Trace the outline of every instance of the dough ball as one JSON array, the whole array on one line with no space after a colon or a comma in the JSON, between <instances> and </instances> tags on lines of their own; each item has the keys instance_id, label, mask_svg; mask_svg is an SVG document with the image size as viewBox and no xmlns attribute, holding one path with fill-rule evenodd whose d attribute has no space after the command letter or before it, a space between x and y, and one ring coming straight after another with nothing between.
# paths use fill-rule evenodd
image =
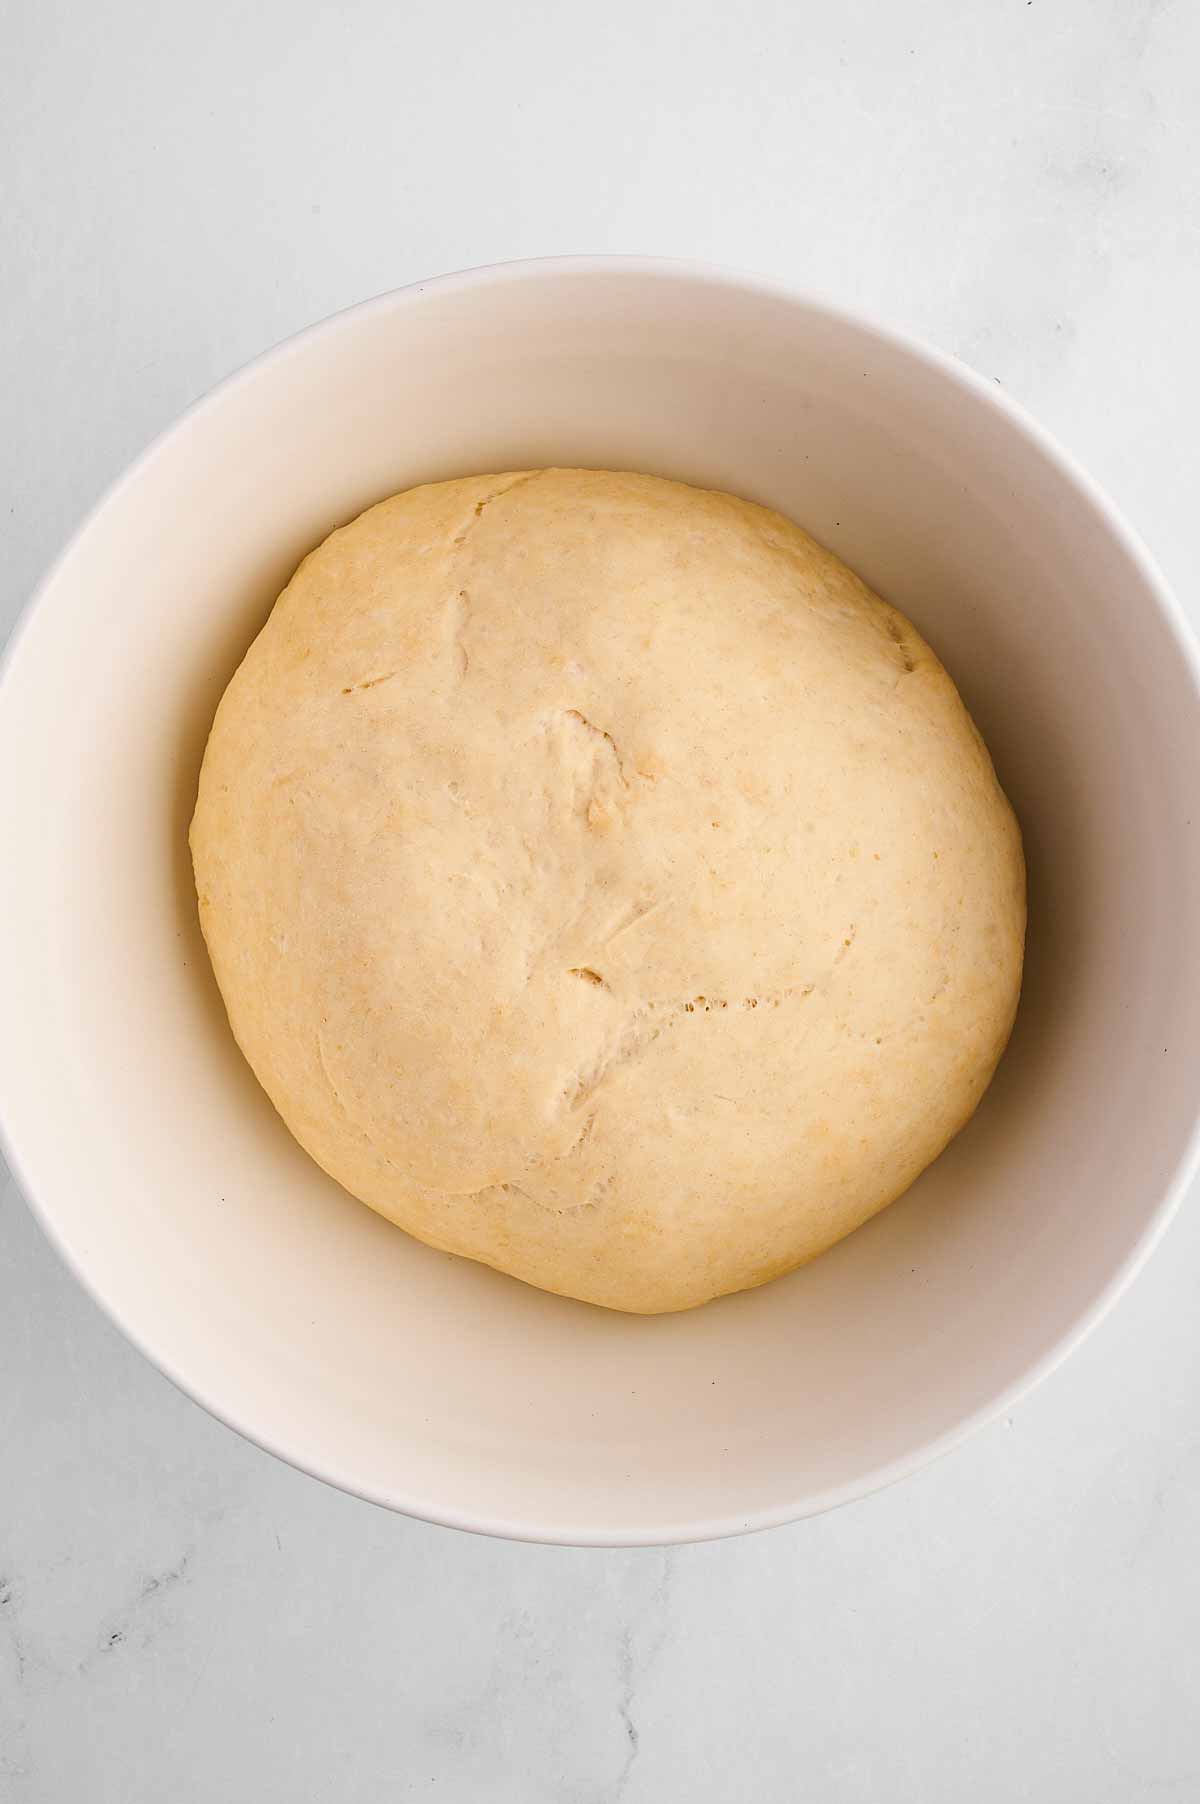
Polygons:
<instances>
[{"instance_id":1,"label":"dough ball","mask_svg":"<svg viewBox=\"0 0 1200 1804\"><path fill-rule=\"evenodd\" d=\"M421 1240L569 1296L632 1312L676 1311L766 1280L816 1256L902 1193L972 1115L1007 1040L1018 1000L1024 932L1024 873L1019 831L983 745L947 673L911 625L793 523L756 505L643 475L551 470L455 480L398 494L331 535L298 569L221 700L204 761L191 837L203 928L235 1037L299 1143L347 1190Z\"/></svg>"}]
</instances>

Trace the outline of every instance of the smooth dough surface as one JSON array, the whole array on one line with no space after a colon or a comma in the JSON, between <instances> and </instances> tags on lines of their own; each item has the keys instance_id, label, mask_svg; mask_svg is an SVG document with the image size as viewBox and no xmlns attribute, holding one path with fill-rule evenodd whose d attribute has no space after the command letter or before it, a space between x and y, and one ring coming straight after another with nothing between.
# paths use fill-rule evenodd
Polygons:
<instances>
[{"instance_id":1,"label":"smooth dough surface","mask_svg":"<svg viewBox=\"0 0 1200 1804\"><path fill-rule=\"evenodd\" d=\"M346 1189L420 1239L560 1293L632 1312L674 1311L771 1278L817 1255L903 1192L970 1117L1006 1044L1019 995L1025 910L1021 838L986 751L947 673L910 624L790 521L753 504L644 475L556 470L472 478L414 489L373 507L306 557L227 689L208 742L191 836L202 924L236 1039L295 1138Z\"/></svg>"}]
</instances>

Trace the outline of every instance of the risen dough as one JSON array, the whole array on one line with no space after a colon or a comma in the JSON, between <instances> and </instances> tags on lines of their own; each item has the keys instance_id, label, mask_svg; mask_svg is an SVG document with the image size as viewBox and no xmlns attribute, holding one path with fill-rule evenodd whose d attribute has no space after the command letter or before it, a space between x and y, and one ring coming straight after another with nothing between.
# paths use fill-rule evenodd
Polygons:
<instances>
[{"instance_id":1,"label":"risen dough","mask_svg":"<svg viewBox=\"0 0 1200 1804\"><path fill-rule=\"evenodd\" d=\"M818 1254L904 1191L973 1113L1009 1035L1020 986L1025 881L1018 828L951 679L911 625L791 522L754 504L646 476L555 470L472 478L415 489L373 507L304 560L223 696L207 749L191 837L204 932L237 1041L294 1136L349 1191L424 1241L573 1297L634 1312L677 1310L768 1279Z\"/></svg>"}]
</instances>

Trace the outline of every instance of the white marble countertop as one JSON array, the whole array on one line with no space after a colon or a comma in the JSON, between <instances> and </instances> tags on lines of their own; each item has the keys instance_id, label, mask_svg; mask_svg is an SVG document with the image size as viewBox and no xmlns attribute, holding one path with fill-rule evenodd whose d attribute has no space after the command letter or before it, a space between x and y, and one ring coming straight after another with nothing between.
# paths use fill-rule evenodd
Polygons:
<instances>
[{"instance_id":1,"label":"white marble countertop","mask_svg":"<svg viewBox=\"0 0 1200 1804\"><path fill-rule=\"evenodd\" d=\"M0 1194L0 1799L6 1804L277 1804L440 1798L460 1804L726 1804L1126 1803L1200 1797L1200 1220L1193 1201L1130 1296L1078 1354L1011 1418L916 1480L833 1516L737 1542L664 1552L579 1552L493 1543L393 1517L302 1478L219 1427L143 1363L65 1276L7 1179ZM738 10L708 4L403 7L376 0L185 4L11 0L0 14L0 134L7 228L0 268L4 541L0 637L81 512L146 440L204 388L270 342L352 300L432 272L509 257L578 250L641 250L763 268L879 312L960 355L1030 405L1124 504L1199 617L1200 13L1188 0L803 0Z\"/></svg>"}]
</instances>

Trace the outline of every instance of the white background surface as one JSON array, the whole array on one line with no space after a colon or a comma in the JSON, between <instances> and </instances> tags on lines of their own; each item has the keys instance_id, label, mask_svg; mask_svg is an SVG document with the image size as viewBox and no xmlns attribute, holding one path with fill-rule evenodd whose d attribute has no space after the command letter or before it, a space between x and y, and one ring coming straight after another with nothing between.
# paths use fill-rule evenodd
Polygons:
<instances>
[{"instance_id":1,"label":"white background surface","mask_svg":"<svg viewBox=\"0 0 1200 1804\"><path fill-rule=\"evenodd\" d=\"M495 1804L715 1802L1119 1804L1200 1797L1200 1216L1190 1207L1117 1314L1019 1412L922 1477L837 1515L741 1541L669 1552L580 1552L492 1543L388 1516L287 1470L202 1415L129 1349L67 1278L8 1181L0 1194L0 1799L5 1804L443 1800ZM610 250L693 256L761 269L869 308L959 354L1031 406L1127 508L1195 616L1200 557L1196 407L1200 373L1200 12L1186 0L993 0L756 5L751 22L709 1L536 7L296 3L80 6L61 0L10 0L0 11L0 124L6 229L0 276L2 634L77 518L148 438L210 384L272 341L359 297L445 269L521 255Z\"/></svg>"}]
</instances>

